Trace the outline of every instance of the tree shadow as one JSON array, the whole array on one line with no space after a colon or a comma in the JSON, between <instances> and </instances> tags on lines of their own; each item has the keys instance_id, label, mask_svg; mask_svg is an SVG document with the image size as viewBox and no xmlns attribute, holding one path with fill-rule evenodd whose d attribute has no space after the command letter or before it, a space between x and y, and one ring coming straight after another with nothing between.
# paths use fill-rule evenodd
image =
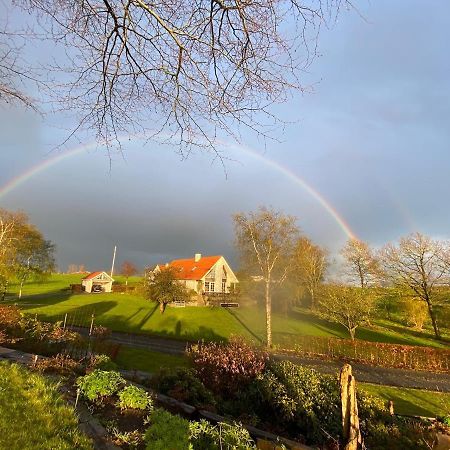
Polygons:
<instances>
[{"instance_id":1,"label":"tree shadow","mask_svg":"<svg viewBox=\"0 0 450 450\"><path fill-rule=\"evenodd\" d=\"M255 340L261 344L263 343L263 339L258 335L251 329L250 329L246 323L242 321L242 319L229 308L225 308L226 311L244 328Z\"/></svg>"},{"instance_id":2,"label":"tree shadow","mask_svg":"<svg viewBox=\"0 0 450 450\"><path fill-rule=\"evenodd\" d=\"M139 322L137 325L137 327L141 330L142 328L145 324L154 314L158 308L159 304L155 304L155 307L146 314L145 315ZM136 313L131 316L132 317L136 315ZM143 308L139 309L142 310L142 309ZM127 321L129 320L128 318Z\"/></svg>"}]
</instances>

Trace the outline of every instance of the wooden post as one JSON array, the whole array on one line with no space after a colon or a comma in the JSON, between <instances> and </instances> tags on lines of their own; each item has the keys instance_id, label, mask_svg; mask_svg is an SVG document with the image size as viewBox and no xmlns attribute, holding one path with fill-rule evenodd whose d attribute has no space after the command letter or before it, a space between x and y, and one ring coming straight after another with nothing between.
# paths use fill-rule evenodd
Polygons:
<instances>
[{"instance_id":1,"label":"wooden post","mask_svg":"<svg viewBox=\"0 0 450 450\"><path fill-rule=\"evenodd\" d=\"M345 441L347 441L349 436L350 420L350 414L348 406L348 389L349 379L352 374L352 369L349 364L345 364L342 368L340 374L340 392L341 402L342 418L342 422L343 436Z\"/></svg>"},{"instance_id":2,"label":"wooden post","mask_svg":"<svg viewBox=\"0 0 450 450\"><path fill-rule=\"evenodd\" d=\"M66 329L67 317L67 313L66 312L64 319L63 328L64 332Z\"/></svg>"},{"instance_id":3,"label":"wooden post","mask_svg":"<svg viewBox=\"0 0 450 450\"><path fill-rule=\"evenodd\" d=\"M94 313L92 313L91 320L90 328L89 332L89 336L93 335L92 334L94 322Z\"/></svg>"},{"instance_id":4,"label":"wooden post","mask_svg":"<svg viewBox=\"0 0 450 450\"><path fill-rule=\"evenodd\" d=\"M394 402L391 400L389 400L388 405L390 415L393 416L394 414Z\"/></svg>"},{"instance_id":5,"label":"wooden post","mask_svg":"<svg viewBox=\"0 0 450 450\"><path fill-rule=\"evenodd\" d=\"M356 393L356 384L355 379L352 374L352 369L349 364L345 364L341 370L340 375L340 390L342 413L342 422L343 436L345 444L345 450L357 450L362 444L362 439L359 426L359 420Z\"/></svg>"}]
</instances>

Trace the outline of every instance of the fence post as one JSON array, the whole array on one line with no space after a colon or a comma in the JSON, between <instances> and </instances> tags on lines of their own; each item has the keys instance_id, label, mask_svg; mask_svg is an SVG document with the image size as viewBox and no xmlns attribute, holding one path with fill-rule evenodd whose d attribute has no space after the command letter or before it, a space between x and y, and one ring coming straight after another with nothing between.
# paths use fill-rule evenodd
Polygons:
<instances>
[{"instance_id":1,"label":"fence post","mask_svg":"<svg viewBox=\"0 0 450 450\"><path fill-rule=\"evenodd\" d=\"M91 320L90 328L89 332L89 336L93 335L92 334L94 322L94 313L92 313Z\"/></svg>"},{"instance_id":2,"label":"fence post","mask_svg":"<svg viewBox=\"0 0 450 450\"><path fill-rule=\"evenodd\" d=\"M357 450L362 444L362 439L359 426L359 420L356 395L356 384L354 376L352 374L352 369L349 364L345 364L341 370L340 375L340 390L342 413L342 419L343 435L345 444L345 450Z\"/></svg>"}]
</instances>

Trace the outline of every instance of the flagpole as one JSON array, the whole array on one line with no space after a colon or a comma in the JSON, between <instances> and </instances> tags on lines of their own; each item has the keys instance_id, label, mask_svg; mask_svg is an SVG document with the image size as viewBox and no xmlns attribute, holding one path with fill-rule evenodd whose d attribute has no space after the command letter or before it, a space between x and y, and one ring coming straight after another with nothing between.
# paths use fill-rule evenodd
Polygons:
<instances>
[{"instance_id":1,"label":"flagpole","mask_svg":"<svg viewBox=\"0 0 450 450\"><path fill-rule=\"evenodd\" d=\"M110 275L112 279L113 276L114 266L115 262L116 252L117 247L115 244L114 249L112 263L111 270L111 274Z\"/></svg>"}]
</instances>

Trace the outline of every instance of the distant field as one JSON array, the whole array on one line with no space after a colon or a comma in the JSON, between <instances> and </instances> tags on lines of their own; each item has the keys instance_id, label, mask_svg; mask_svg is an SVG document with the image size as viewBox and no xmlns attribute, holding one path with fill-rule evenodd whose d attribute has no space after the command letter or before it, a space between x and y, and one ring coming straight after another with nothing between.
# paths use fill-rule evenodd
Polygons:
<instances>
[{"instance_id":1,"label":"distant field","mask_svg":"<svg viewBox=\"0 0 450 450\"><path fill-rule=\"evenodd\" d=\"M67 312L69 324L80 325L88 325L91 319L91 314L95 313L95 323L106 326L114 330L127 332L150 333L178 339L199 340L199 339L216 340L226 339L233 335L242 335L256 342L264 342L265 324L264 311L254 306L245 306L231 310L201 307L167 308L165 314L160 314L156 304L135 295L119 293L101 294L73 294L68 290L64 290L71 283L79 283L82 275L68 275L54 274L49 281L42 283L27 284L24 289L24 295L18 304L26 314L36 315L42 319L51 321L62 320ZM343 327L320 319L305 311L298 309L286 315L274 314L273 319L274 342L278 343L283 336L292 335L304 335L347 338L347 334ZM356 338L370 341L439 347L446 347L445 343L435 341L429 331L419 332L386 320L374 320L372 328L362 328L357 331ZM123 283L125 278L117 276L116 280ZM130 283L136 282L138 277L130 278ZM11 292L18 290L13 285Z\"/></svg>"}]
</instances>

